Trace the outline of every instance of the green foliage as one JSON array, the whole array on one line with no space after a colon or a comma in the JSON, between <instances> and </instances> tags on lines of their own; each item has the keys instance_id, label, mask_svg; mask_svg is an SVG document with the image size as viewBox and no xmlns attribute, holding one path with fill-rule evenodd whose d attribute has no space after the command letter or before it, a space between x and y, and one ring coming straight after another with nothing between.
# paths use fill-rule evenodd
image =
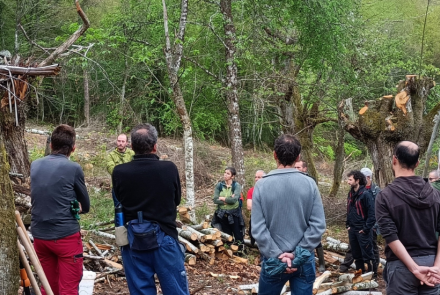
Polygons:
<instances>
[{"instance_id":1,"label":"green foliage","mask_svg":"<svg viewBox=\"0 0 440 295\"><path fill-rule=\"evenodd\" d=\"M32 162L40 158L44 158L45 148L39 148L35 147L29 151L29 158L30 162Z\"/></svg>"},{"instance_id":2,"label":"green foliage","mask_svg":"<svg viewBox=\"0 0 440 295\"><path fill-rule=\"evenodd\" d=\"M353 158L356 158L362 155L362 151L358 149L358 147L353 144L349 142L344 142L344 147L345 153L348 157L349 155Z\"/></svg>"},{"instance_id":3,"label":"green foliage","mask_svg":"<svg viewBox=\"0 0 440 295\"><path fill-rule=\"evenodd\" d=\"M81 215L80 226L87 229L92 229L92 225L98 222L102 222L109 221L114 219L114 206L111 195L111 192L109 192L93 188L89 190L90 204L90 210L88 214Z\"/></svg>"},{"instance_id":4,"label":"green foliage","mask_svg":"<svg viewBox=\"0 0 440 295\"><path fill-rule=\"evenodd\" d=\"M197 206L196 210L195 208L195 212L197 223L199 223L205 220L205 216L211 214L212 212L212 211L208 206L206 202L203 202L203 205L199 206Z\"/></svg>"}]
</instances>

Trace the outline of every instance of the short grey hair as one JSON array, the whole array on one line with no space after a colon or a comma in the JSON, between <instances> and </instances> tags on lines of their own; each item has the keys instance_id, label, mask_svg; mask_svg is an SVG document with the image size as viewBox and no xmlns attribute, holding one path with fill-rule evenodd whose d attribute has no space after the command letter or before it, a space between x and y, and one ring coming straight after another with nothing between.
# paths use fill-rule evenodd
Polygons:
<instances>
[{"instance_id":1,"label":"short grey hair","mask_svg":"<svg viewBox=\"0 0 440 295\"><path fill-rule=\"evenodd\" d=\"M158 135L157 131L155 127L148 123L138 125L132 129L131 134L132 148L135 154L146 154L151 153L154 147L157 142Z\"/></svg>"},{"instance_id":2,"label":"short grey hair","mask_svg":"<svg viewBox=\"0 0 440 295\"><path fill-rule=\"evenodd\" d=\"M262 172L263 176L266 176L266 172L265 174L264 170L257 170L256 173L261 172Z\"/></svg>"}]
</instances>

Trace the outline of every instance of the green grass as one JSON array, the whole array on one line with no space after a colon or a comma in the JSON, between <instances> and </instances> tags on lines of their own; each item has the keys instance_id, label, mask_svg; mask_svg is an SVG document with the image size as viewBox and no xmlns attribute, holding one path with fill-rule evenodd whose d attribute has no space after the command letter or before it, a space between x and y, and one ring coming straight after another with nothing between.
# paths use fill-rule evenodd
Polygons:
<instances>
[{"instance_id":1,"label":"green grass","mask_svg":"<svg viewBox=\"0 0 440 295\"><path fill-rule=\"evenodd\" d=\"M91 204L89 213L80 215L81 217L80 224L82 228L87 229L91 229L95 223L102 222L110 221L114 219L114 206L113 201L111 196L111 192L103 191L97 191L93 189L89 192L90 200Z\"/></svg>"},{"instance_id":2,"label":"green grass","mask_svg":"<svg viewBox=\"0 0 440 295\"><path fill-rule=\"evenodd\" d=\"M212 211L208 206L206 202L204 202L203 205L199 206L195 208L195 212L197 223L198 223L202 222L205 218L205 216L211 214L212 212Z\"/></svg>"}]
</instances>

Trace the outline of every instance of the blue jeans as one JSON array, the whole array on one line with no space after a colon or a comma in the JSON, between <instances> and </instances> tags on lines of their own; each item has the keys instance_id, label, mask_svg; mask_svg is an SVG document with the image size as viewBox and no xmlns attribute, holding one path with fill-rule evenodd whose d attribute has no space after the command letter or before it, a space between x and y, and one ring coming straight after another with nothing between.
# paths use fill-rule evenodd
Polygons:
<instances>
[{"instance_id":1,"label":"blue jeans","mask_svg":"<svg viewBox=\"0 0 440 295\"><path fill-rule=\"evenodd\" d=\"M184 256L176 240L166 234L158 249L147 251L139 251L131 250L129 245L121 247L122 255L127 282L129 289L131 295L155 295L157 294L154 276L156 273L158 278L164 295L189 295L188 283L184 263Z\"/></svg>"},{"instance_id":2,"label":"blue jeans","mask_svg":"<svg viewBox=\"0 0 440 295\"><path fill-rule=\"evenodd\" d=\"M120 203L116 198L115 193L113 187L112 189L112 197L114 204L114 208L118 207L120 204ZM114 218L116 224L116 212Z\"/></svg>"},{"instance_id":3,"label":"blue jeans","mask_svg":"<svg viewBox=\"0 0 440 295\"><path fill-rule=\"evenodd\" d=\"M265 272L264 268L265 258L262 265L259 282L259 290L258 295L267 295L280 294L283 287L289 280L292 295L312 295L313 289L313 284L315 280L315 258L312 254L308 261L296 271L290 274L285 273L278 275L274 276L270 276Z\"/></svg>"}]
</instances>

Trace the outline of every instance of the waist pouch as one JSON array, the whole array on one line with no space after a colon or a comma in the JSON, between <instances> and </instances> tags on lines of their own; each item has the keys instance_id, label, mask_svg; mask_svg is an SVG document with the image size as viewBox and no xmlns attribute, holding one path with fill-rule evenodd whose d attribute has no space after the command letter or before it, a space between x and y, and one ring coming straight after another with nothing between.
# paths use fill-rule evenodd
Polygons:
<instances>
[{"instance_id":1,"label":"waist pouch","mask_svg":"<svg viewBox=\"0 0 440 295\"><path fill-rule=\"evenodd\" d=\"M119 246L125 246L129 244L127 232L127 228L124 226L120 226L115 228L115 236L116 244Z\"/></svg>"},{"instance_id":2,"label":"waist pouch","mask_svg":"<svg viewBox=\"0 0 440 295\"><path fill-rule=\"evenodd\" d=\"M165 234L160 228L157 222L144 221L140 222L136 219L129 222L127 227L128 239L130 246L131 250L142 251L150 251L158 248L162 242Z\"/></svg>"}]
</instances>

